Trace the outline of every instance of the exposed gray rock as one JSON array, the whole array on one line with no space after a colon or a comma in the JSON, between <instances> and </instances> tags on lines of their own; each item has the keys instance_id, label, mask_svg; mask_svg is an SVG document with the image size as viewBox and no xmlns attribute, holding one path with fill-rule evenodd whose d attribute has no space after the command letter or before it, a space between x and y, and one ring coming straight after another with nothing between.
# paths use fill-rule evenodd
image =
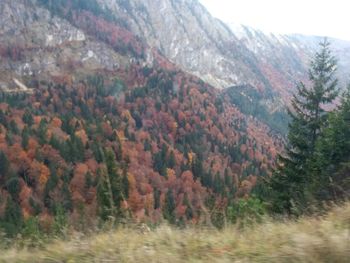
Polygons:
<instances>
[{"instance_id":1,"label":"exposed gray rock","mask_svg":"<svg viewBox=\"0 0 350 263\"><path fill-rule=\"evenodd\" d=\"M113 70L122 66L129 65L131 59L117 53L107 45L89 38L83 31L73 26L67 21L56 16L52 16L49 11L38 6L35 1L25 0L2 0L0 3L0 35L1 39L0 48L7 49L18 49L21 55L15 59L0 59L0 79L11 81L8 75L15 75L19 78L24 76L51 75L57 75L72 74L71 69L79 71L80 68L87 72L100 69Z\"/></svg>"},{"instance_id":2,"label":"exposed gray rock","mask_svg":"<svg viewBox=\"0 0 350 263\"><path fill-rule=\"evenodd\" d=\"M265 93L266 101L272 111L286 104L290 99L291 94L295 91L296 82L307 79L307 70L311 56L315 51L321 38L290 35L267 34L251 28L239 25L226 25L217 19L213 18L203 6L196 0L132 0L128 1L116 0L97 0L103 8L110 10L115 16L123 19L134 33L144 39L150 46L158 49L170 60L186 71L196 75L217 88L224 88L237 85L245 85L249 87L254 87ZM348 70L350 62L350 42L343 42L336 40L332 40L335 52L339 57L339 76L343 84L348 77Z\"/></svg>"}]
</instances>

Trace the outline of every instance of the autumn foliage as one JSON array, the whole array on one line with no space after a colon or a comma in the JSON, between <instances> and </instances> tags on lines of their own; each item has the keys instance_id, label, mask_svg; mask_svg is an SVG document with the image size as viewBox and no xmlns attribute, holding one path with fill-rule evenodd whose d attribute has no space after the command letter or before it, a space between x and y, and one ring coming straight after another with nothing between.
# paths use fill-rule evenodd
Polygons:
<instances>
[{"instance_id":1,"label":"autumn foliage","mask_svg":"<svg viewBox=\"0 0 350 263\"><path fill-rule=\"evenodd\" d=\"M93 76L71 85L52 83L41 83L33 95L4 98L0 109L0 151L6 158L7 169L0 172L0 186L4 196L11 195L7 181L17 178L19 195L14 198L27 218L31 216L51 217L59 206L63 206L66 212L73 215L84 206L85 213L97 215L99 205L97 195L100 181L107 168L105 154L107 150L113 152L118 174L127 181L128 195L121 198L120 208L138 221L147 220L155 222L170 216L175 221L198 222L202 219L209 198L215 198L214 206L225 206L237 197L248 195L258 176L267 175L276 154L276 144L262 130L267 128L244 116L217 91L196 78L181 72L135 66L127 71L120 71L117 77L106 74ZM5 213L1 205L0 213Z\"/></svg>"}]
</instances>

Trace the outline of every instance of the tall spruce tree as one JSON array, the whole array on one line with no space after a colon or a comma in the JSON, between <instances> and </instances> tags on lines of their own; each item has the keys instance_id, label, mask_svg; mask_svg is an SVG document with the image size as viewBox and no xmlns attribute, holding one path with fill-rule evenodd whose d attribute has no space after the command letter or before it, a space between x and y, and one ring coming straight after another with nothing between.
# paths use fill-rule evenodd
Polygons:
<instances>
[{"instance_id":1,"label":"tall spruce tree","mask_svg":"<svg viewBox=\"0 0 350 263\"><path fill-rule=\"evenodd\" d=\"M347 91L343 93L341 104L338 109L329 116L326 129L325 128L316 144L316 148L313 163L313 172L317 175L320 180L316 181L315 190L315 194L318 200L325 201L335 201L350 197L350 182L349 178L350 170L350 84Z\"/></svg>"},{"instance_id":2,"label":"tall spruce tree","mask_svg":"<svg viewBox=\"0 0 350 263\"><path fill-rule=\"evenodd\" d=\"M166 220L171 224L174 224L176 220L174 212L176 207L176 202L175 204L174 196L172 190L168 189L167 193L165 197L165 201L163 209L163 215Z\"/></svg>"},{"instance_id":3,"label":"tall spruce tree","mask_svg":"<svg viewBox=\"0 0 350 263\"><path fill-rule=\"evenodd\" d=\"M21 230L23 225L23 218L22 211L20 206L13 198L9 196L7 199L7 201L5 209L3 218L0 222L0 228L2 228L9 237L13 237L18 234Z\"/></svg>"},{"instance_id":4,"label":"tall spruce tree","mask_svg":"<svg viewBox=\"0 0 350 263\"><path fill-rule=\"evenodd\" d=\"M327 119L327 112L324 107L327 104L331 103L338 95L337 85L338 81L335 77L336 65L336 59L332 54L330 48L330 43L325 39L320 45L320 51L316 53L311 63L309 71L309 79L312 87L307 87L304 83L300 82L297 86L297 93L293 96L292 103L292 107L289 111L292 120L289 126L288 142L285 155L279 157L279 165L274 174L271 180L270 185L272 189L272 199L273 211L278 212L301 213L308 205L312 199L312 186L317 179L311 171L310 163L314 156L316 142Z\"/></svg>"},{"instance_id":5,"label":"tall spruce tree","mask_svg":"<svg viewBox=\"0 0 350 263\"><path fill-rule=\"evenodd\" d=\"M127 177L123 178L120 172L119 164L116 160L115 153L111 150L106 150L104 154L104 160L106 169L100 170L99 175L99 180L97 188L97 197L99 205L99 211L101 219L105 220L112 219L113 222L117 219L121 219L125 215L122 210L121 202L126 200L128 193L128 188L129 186Z\"/></svg>"},{"instance_id":6,"label":"tall spruce tree","mask_svg":"<svg viewBox=\"0 0 350 263\"><path fill-rule=\"evenodd\" d=\"M3 151L0 151L0 182L4 179L7 174L9 170L10 164L7 157Z\"/></svg>"}]
</instances>

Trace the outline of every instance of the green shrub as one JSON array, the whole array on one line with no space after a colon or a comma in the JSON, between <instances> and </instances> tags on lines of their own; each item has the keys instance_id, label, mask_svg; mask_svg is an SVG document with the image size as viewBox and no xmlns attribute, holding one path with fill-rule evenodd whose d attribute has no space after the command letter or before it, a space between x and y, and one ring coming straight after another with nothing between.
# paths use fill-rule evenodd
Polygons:
<instances>
[{"instance_id":1,"label":"green shrub","mask_svg":"<svg viewBox=\"0 0 350 263\"><path fill-rule=\"evenodd\" d=\"M259 199L255 197L251 197L247 199L241 199L232 205L227 208L226 216L228 221L235 224L239 224L241 226L250 225L254 223L261 223L264 215L266 214L266 208L264 203Z\"/></svg>"}]
</instances>

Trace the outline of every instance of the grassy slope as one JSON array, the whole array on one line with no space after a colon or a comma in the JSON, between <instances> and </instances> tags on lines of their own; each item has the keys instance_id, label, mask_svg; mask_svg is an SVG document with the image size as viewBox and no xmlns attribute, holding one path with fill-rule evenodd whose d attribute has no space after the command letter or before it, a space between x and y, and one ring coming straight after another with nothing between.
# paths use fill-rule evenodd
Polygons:
<instances>
[{"instance_id":1,"label":"grassy slope","mask_svg":"<svg viewBox=\"0 0 350 263\"><path fill-rule=\"evenodd\" d=\"M297 221L279 222L267 221L262 224L243 230L238 230L232 226L220 231L210 229L192 228L181 230L165 226L160 227L153 231L142 234L140 230L122 229L107 233L95 235L89 238L85 238L78 235L71 237L69 241L56 240L39 250L12 249L0 252L0 262L148 262L280 262L348 262L350 255L350 202L344 206L333 209L330 213L323 217L317 218L305 218Z\"/></svg>"}]
</instances>

